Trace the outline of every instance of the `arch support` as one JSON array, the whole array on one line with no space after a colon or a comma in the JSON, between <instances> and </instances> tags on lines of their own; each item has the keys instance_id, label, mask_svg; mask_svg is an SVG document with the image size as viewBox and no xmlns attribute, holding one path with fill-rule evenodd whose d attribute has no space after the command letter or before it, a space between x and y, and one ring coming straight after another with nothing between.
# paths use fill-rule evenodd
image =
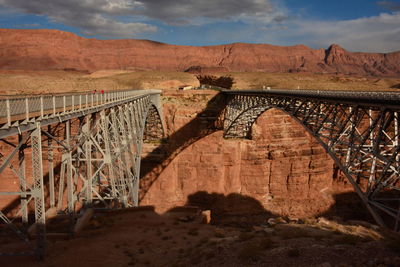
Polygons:
<instances>
[{"instance_id":1,"label":"arch support","mask_svg":"<svg viewBox=\"0 0 400 267\"><path fill-rule=\"evenodd\" d=\"M307 131L316 138L334 160L346 176L378 224L382 226L386 224L397 231L400 229L400 178L399 111L394 108L388 108L377 106L362 105L350 102L346 103L335 102L316 98L308 98L281 96L262 95L229 94L225 115L224 134L225 138L249 138L252 124L265 111L271 108L277 108L289 114L305 127Z\"/></svg>"}]
</instances>

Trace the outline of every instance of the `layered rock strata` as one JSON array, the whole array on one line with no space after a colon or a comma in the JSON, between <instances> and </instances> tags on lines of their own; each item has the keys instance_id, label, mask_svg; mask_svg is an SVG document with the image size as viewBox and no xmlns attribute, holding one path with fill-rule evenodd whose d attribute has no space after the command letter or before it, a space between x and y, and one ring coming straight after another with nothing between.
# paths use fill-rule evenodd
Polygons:
<instances>
[{"instance_id":1,"label":"layered rock strata","mask_svg":"<svg viewBox=\"0 0 400 267\"><path fill-rule=\"evenodd\" d=\"M146 144L142 162L144 173L143 181L153 179L151 185L142 184L145 194L142 198L142 205L155 205L160 212L174 207L187 204L190 197L204 191L210 194L214 193L223 195L236 194L250 197L260 202L264 208L272 213L292 217L306 217L326 213L335 203L335 195L345 192L349 192L353 190L342 176L337 174L333 161L316 140L299 124L287 114L275 109L271 109L260 116L252 127L252 140L224 139L222 131L218 129L200 138L196 138L196 131L208 124L207 117L202 115L211 96L204 95L203 105L199 100L201 96L170 92L164 96L169 101L164 103L164 110L170 143L181 142L186 145L173 158L167 159L168 145Z\"/></svg>"},{"instance_id":2,"label":"layered rock strata","mask_svg":"<svg viewBox=\"0 0 400 267\"><path fill-rule=\"evenodd\" d=\"M326 49L312 49L303 45L285 47L266 44L258 44L236 43L232 44L200 47L171 45L145 40L108 40L86 39L71 33L54 30L22 30L0 29L0 69L7 70L13 69L28 70L49 70L60 69L93 71L107 69L188 71L199 73L214 71L254 72L297 72L320 73L334 73L381 76L400 76L400 51L391 53L357 53L349 52L337 45L333 45Z\"/></svg>"}]
</instances>

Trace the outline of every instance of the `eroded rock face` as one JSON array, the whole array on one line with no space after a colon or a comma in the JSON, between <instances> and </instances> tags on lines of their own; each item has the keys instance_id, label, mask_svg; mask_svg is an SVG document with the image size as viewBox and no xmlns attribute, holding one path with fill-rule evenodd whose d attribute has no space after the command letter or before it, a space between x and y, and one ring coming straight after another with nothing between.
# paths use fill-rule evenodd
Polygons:
<instances>
[{"instance_id":1,"label":"eroded rock face","mask_svg":"<svg viewBox=\"0 0 400 267\"><path fill-rule=\"evenodd\" d=\"M81 38L71 33L52 30L22 30L0 29L0 69L44 70L63 69L70 69L94 71L105 69L160 70L178 71L195 70L199 73L206 72L211 70L224 71L300 72L335 73L386 76L400 76L400 52L396 52L384 54L372 53L356 53L348 52L336 44L327 49L312 49L302 45L287 47L276 46L265 44L252 44L238 43L223 45L200 47L171 45L144 40L101 40Z\"/></svg>"},{"instance_id":2,"label":"eroded rock face","mask_svg":"<svg viewBox=\"0 0 400 267\"><path fill-rule=\"evenodd\" d=\"M260 116L252 127L252 140L234 140L224 139L222 131L217 131L193 143L180 152L161 173L148 190L141 203L143 205L155 205L159 211L164 211L174 207L188 203L188 197L202 191L227 195L235 193L250 197L259 201L265 209L275 214L293 217L305 217L325 213L334 203L333 194L353 190L344 180L338 179L334 171L334 164L329 156L313 137L306 132L303 127L288 115L276 109L270 109ZM179 103L180 96L176 95L175 100L164 104L164 113L166 117L167 127L173 143L173 134L198 115L202 107L197 104L190 105L185 102ZM152 152L154 145L146 145L144 154ZM202 126L197 124L192 126L197 129ZM142 163L146 164L146 155ZM188 135L196 132L188 131ZM162 153L162 149L155 153Z\"/></svg>"}]
</instances>

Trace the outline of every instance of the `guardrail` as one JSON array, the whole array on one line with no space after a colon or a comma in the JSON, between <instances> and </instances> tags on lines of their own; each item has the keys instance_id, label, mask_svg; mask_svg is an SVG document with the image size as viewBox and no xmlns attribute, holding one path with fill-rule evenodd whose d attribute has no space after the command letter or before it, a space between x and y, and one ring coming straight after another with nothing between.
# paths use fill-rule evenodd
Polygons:
<instances>
[{"instance_id":1,"label":"guardrail","mask_svg":"<svg viewBox=\"0 0 400 267\"><path fill-rule=\"evenodd\" d=\"M0 99L0 124L6 124L2 127L10 127L15 120L24 120L29 121L30 118L35 117L43 118L44 116L55 115L62 113L82 110L99 106L126 99L143 94L159 94L160 90L123 90L123 91L87 93L52 95L47 95L28 97L22 97L6 99Z\"/></svg>"}]
</instances>

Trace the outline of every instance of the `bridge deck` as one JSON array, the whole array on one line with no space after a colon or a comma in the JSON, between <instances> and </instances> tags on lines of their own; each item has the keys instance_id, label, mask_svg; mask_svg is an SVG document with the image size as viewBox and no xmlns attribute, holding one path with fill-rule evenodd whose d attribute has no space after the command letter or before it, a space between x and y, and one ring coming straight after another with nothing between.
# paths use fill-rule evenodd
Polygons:
<instances>
[{"instance_id":1,"label":"bridge deck","mask_svg":"<svg viewBox=\"0 0 400 267\"><path fill-rule=\"evenodd\" d=\"M12 135L31 130L36 127L34 122L40 122L42 126L52 124L58 121L63 121L95 112L138 98L145 96L145 95L160 94L161 90L123 90L125 91L108 92L103 94L97 93L96 94L90 93L69 94L55 95L49 95L30 97L23 97L4 99L0 99L0 138L4 138Z\"/></svg>"},{"instance_id":2,"label":"bridge deck","mask_svg":"<svg viewBox=\"0 0 400 267\"><path fill-rule=\"evenodd\" d=\"M241 95L256 95L277 96L297 98L307 98L339 103L346 103L357 104L361 106L376 107L383 107L400 109L400 92L392 91L383 92L381 91L371 91L367 92L361 91L346 91L324 90L298 90L276 89L268 89L266 90L223 90L222 94Z\"/></svg>"}]
</instances>

